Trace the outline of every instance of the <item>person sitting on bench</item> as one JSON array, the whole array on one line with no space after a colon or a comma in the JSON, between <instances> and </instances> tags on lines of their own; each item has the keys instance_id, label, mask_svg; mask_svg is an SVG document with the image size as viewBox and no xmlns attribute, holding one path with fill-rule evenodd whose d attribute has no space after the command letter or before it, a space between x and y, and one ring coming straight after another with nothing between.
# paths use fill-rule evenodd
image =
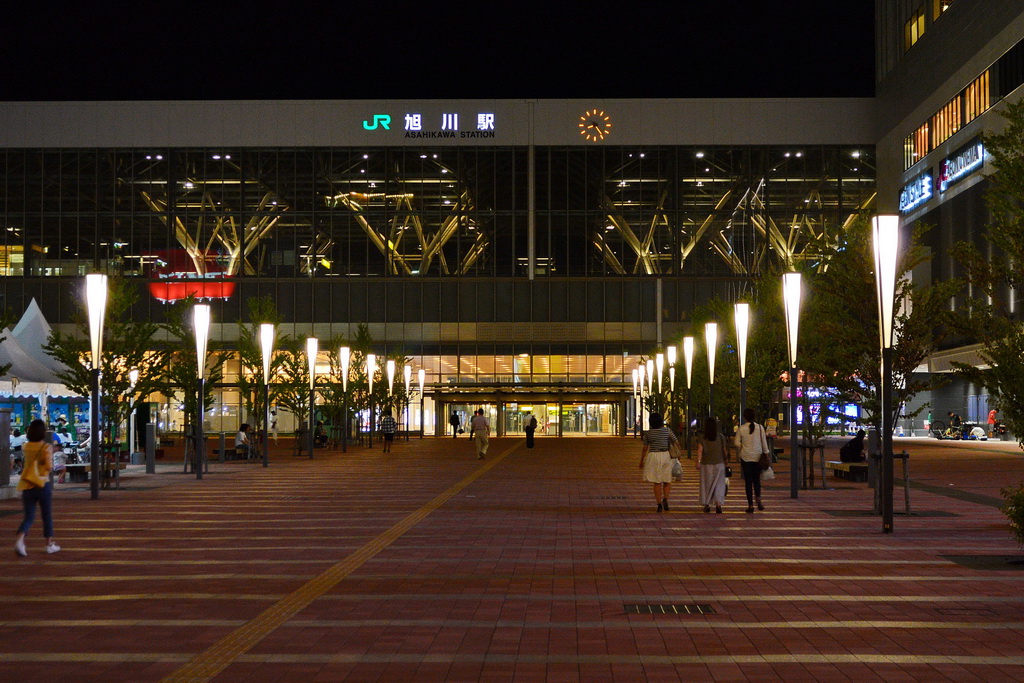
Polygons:
<instances>
[{"instance_id":1,"label":"person sitting on bench","mask_svg":"<svg viewBox=\"0 0 1024 683\"><path fill-rule=\"evenodd\" d=\"M859 463L865 461L864 450L864 439L866 434L864 430L860 428L854 438L840 448L840 461L846 463Z\"/></svg>"},{"instance_id":2,"label":"person sitting on bench","mask_svg":"<svg viewBox=\"0 0 1024 683\"><path fill-rule=\"evenodd\" d=\"M243 423L240 427L235 439L235 447L236 457L247 459L250 448L248 432L250 428L249 423Z\"/></svg>"},{"instance_id":3,"label":"person sitting on bench","mask_svg":"<svg viewBox=\"0 0 1024 683\"><path fill-rule=\"evenodd\" d=\"M314 432L314 438L317 446L325 446L328 442L328 435L325 427L323 421L317 421Z\"/></svg>"}]
</instances>

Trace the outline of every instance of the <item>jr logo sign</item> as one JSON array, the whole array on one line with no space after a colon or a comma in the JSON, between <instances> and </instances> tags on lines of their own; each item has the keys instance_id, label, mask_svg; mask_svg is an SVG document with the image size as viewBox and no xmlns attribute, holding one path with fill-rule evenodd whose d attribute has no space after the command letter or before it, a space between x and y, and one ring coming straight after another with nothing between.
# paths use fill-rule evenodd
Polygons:
<instances>
[{"instance_id":1,"label":"jr logo sign","mask_svg":"<svg viewBox=\"0 0 1024 683\"><path fill-rule=\"evenodd\" d=\"M364 130L376 130L379 126L386 130L390 130L391 116L384 114L378 114L373 116L372 123L365 120L362 123Z\"/></svg>"}]
</instances>

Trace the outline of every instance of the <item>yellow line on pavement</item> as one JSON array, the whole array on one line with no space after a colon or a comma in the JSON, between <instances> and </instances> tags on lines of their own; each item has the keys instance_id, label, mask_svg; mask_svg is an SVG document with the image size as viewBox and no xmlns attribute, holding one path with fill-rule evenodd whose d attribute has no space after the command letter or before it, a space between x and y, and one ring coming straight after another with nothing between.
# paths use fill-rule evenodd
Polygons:
<instances>
[{"instance_id":1,"label":"yellow line on pavement","mask_svg":"<svg viewBox=\"0 0 1024 683\"><path fill-rule=\"evenodd\" d=\"M166 683L209 681L264 638L332 588L461 491L485 474L524 442L518 440L516 443L432 500L348 556L290 594L192 659L165 679Z\"/></svg>"}]
</instances>

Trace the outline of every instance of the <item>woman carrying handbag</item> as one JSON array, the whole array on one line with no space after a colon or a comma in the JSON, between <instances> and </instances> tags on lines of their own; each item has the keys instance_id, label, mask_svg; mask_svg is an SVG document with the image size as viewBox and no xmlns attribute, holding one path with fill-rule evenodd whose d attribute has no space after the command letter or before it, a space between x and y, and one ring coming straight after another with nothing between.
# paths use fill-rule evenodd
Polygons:
<instances>
[{"instance_id":1,"label":"woman carrying handbag","mask_svg":"<svg viewBox=\"0 0 1024 683\"><path fill-rule=\"evenodd\" d=\"M761 475L762 469L761 460L765 453L770 458L764 426L755 423L755 413L753 409L748 408L743 411L744 424L739 427L734 439L734 444L737 449L737 454L742 470L748 504L747 513L753 513L755 502L758 510L765 510L761 498Z\"/></svg>"},{"instance_id":2,"label":"woman carrying handbag","mask_svg":"<svg viewBox=\"0 0 1024 683\"><path fill-rule=\"evenodd\" d=\"M711 505L715 505L715 512L721 515L726 493L726 466L729 456L728 444L724 436L719 433L717 420L713 417L705 418L703 435L698 443L696 466L699 472L700 482L700 501L704 513L710 513Z\"/></svg>"},{"instance_id":3,"label":"woman carrying handbag","mask_svg":"<svg viewBox=\"0 0 1024 683\"><path fill-rule=\"evenodd\" d=\"M657 504L657 512L669 511L669 498L672 480L672 463L679 455L678 439L671 429L665 426L663 418L660 413L652 412L649 417L650 429L644 432L641 456L639 465L645 481L653 484L653 491Z\"/></svg>"},{"instance_id":4,"label":"woman carrying handbag","mask_svg":"<svg viewBox=\"0 0 1024 683\"><path fill-rule=\"evenodd\" d=\"M28 442L23 445L25 463L17 489L22 492L24 518L17 532L15 547L16 554L23 557L27 555L25 537L34 520L36 504L41 509L47 553L59 552L60 548L54 541L54 535L52 519L52 484L49 480L49 475L52 468L52 453L51 446L43 441L46 433L46 424L38 419L29 424L27 431Z\"/></svg>"}]
</instances>

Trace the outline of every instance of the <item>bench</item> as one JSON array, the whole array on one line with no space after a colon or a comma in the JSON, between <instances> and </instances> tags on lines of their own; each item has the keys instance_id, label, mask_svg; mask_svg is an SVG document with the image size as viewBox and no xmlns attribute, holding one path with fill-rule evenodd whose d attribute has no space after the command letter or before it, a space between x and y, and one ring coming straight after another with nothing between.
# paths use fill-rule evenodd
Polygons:
<instances>
[{"instance_id":1,"label":"bench","mask_svg":"<svg viewBox=\"0 0 1024 683\"><path fill-rule=\"evenodd\" d=\"M84 482L88 481L89 463L74 463L70 464L65 464L65 469L69 479L72 482Z\"/></svg>"},{"instance_id":2,"label":"bench","mask_svg":"<svg viewBox=\"0 0 1024 683\"><path fill-rule=\"evenodd\" d=\"M225 447L223 454L223 457L221 457L221 449L217 448L214 449L214 455L218 456L218 459L222 461L229 460L233 460L238 459L238 455L237 450L233 447Z\"/></svg>"},{"instance_id":3,"label":"bench","mask_svg":"<svg viewBox=\"0 0 1024 683\"><path fill-rule=\"evenodd\" d=\"M127 463L109 461L101 464L100 470L101 482L103 488L109 488L109 482L111 478L116 479L116 487L119 488L119 471L127 469ZM65 465L66 474L71 482L88 482L91 470L91 463L73 463Z\"/></svg>"},{"instance_id":4,"label":"bench","mask_svg":"<svg viewBox=\"0 0 1024 683\"><path fill-rule=\"evenodd\" d=\"M838 461L827 461L826 468L832 472L834 476L853 481L867 481L868 465L866 462L849 463Z\"/></svg>"}]
</instances>

